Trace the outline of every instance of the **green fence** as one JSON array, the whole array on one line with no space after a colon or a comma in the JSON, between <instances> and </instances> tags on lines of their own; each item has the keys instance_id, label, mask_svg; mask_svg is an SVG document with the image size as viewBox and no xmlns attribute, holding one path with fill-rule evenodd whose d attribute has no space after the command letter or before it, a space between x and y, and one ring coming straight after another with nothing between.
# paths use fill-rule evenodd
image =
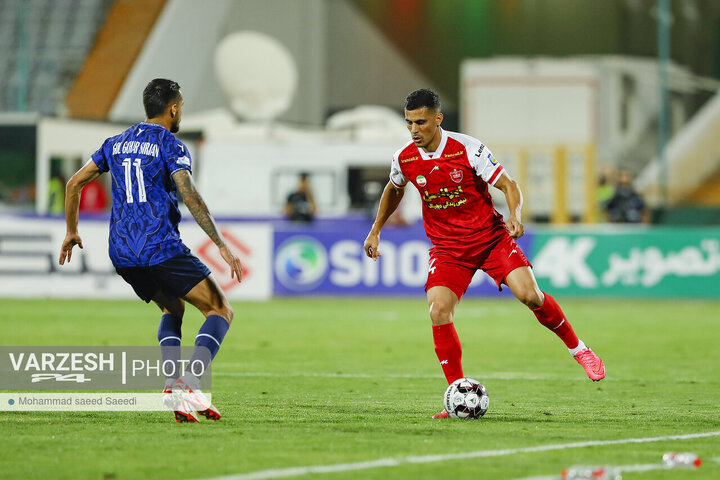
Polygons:
<instances>
[{"instance_id":1,"label":"green fence","mask_svg":"<svg viewBox=\"0 0 720 480\"><path fill-rule=\"evenodd\" d=\"M589 296L665 297L689 297L720 298L720 228L611 227L598 225L597 229L540 229L535 232L531 249L531 256L536 276L541 287L552 293Z\"/></svg>"}]
</instances>

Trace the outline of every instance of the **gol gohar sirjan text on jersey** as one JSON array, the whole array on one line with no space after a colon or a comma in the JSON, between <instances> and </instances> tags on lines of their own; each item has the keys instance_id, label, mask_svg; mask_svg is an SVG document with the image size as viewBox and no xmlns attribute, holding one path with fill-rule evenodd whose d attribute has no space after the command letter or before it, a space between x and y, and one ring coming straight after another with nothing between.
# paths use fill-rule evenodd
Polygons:
<instances>
[{"instance_id":1,"label":"gol gohar sirjan text on jersey","mask_svg":"<svg viewBox=\"0 0 720 480\"><path fill-rule=\"evenodd\" d=\"M181 217L178 207L176 187L171 174L182 169L191 171L191 158L186 146L164 127L150 123L139 123L129 128L119 135L107 139L91 158L102 172L110 172L112 179L112 208L109 232L109 255L115 267L127 267L155 265L189 250L180 239L178 224Z\"/></svg>"},{"instance_id":2,"label":"gol gohar sirjan text on jersey","mask_svg":"<svg viewBox=\"0 0 720 480\"><path fill-rule=\"evenodd\" d=\"M436 248L452 251L464 250L469 246L482 245L494 241L505 228L502 216L495 210L492 198L488 191L488 184L494 185L504 171L503 167L496 161L488 147L478 140L468 135L443 130L441 142L435 152L427 153L411 141L393 155L390 179L396 187L403 188L410 180L420 193L423 203L423 220L427 236Z\"/></svg>"}]
</instances>

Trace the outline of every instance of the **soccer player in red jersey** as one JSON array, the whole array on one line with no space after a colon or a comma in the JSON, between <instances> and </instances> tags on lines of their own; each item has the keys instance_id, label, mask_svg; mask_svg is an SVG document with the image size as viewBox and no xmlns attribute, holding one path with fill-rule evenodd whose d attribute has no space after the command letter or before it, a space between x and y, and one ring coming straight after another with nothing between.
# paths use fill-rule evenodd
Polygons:
<instances>
[{"instance_id":1,"label":"soccer player in red jersey","mask_svg":"<svg viewBox=\"0 0 720 480\"><path fill-rule=\"evenodd\" d=\"M532 271L531 265L514 239L525 234L521 218L522 194L517 184L482 142L468 135L442 130L441 125L443 118L437 93L422 88L409 94L405 102L405 118L412 140L394 154L389 181L382 194L376 219L364 243L366 255L375 260L381 255L378 248L381 229L400 203L406 183L413 182L423 199L423 220L427 236L432 243L426 289L436 354L449 384L464 376L461 362L462 348L453 323L455 307L467 289L477 269L482 269L494 279L499 289L505 283L519 300L530 308L540 323L556 334L594 382L605 378L605 368L601 359L579 339L557 303L550 295L540 290ZM505 195L510 212L507 221L495 210L487 185L497 188ZM447 418L445 410L432 418Z\"/></svg>"}]
</instances>

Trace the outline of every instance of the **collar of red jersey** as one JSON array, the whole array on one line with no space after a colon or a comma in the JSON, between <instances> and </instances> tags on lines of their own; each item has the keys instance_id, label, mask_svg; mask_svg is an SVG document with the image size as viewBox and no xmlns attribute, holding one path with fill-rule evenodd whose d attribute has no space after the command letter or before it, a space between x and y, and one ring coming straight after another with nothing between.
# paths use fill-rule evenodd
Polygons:
<instances>
[{"instance_id":1,"label":"collar of red jersey","mask_svg":"<svg viewBox=\"0 0 720 480\"><path fill-rule=\"evenodd\" d=\"M437 149L433 152L425 152L425 150L421 148L417 148L423 160L433 160L441 158L442 154L447 143L448 136L445 130L440 127L441 133L441 141Z\"/></svg>"}]
</instances>

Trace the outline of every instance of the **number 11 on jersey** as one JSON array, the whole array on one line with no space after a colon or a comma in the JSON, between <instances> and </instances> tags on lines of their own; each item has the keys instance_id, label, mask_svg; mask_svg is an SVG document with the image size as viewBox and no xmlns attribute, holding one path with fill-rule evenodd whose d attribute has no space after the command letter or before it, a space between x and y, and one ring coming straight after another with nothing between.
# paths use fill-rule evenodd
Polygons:
<instances>
[{"instance_id":1,"label":"number 11 on jersey","mask_svg":"<svg viewBox=\"0 0 720 480\"><path fill-rule=\"evenodd\" d=\"M125 158L122 163L124 169L126 196L126 203L133 203L132 186L132 166L135 165L135 174L138 185L138 201L141 203L146 202L146 193L143 174L141 167L141 159L135 159L134 162L129 158Z\"/></svg>"}]
</instances>

